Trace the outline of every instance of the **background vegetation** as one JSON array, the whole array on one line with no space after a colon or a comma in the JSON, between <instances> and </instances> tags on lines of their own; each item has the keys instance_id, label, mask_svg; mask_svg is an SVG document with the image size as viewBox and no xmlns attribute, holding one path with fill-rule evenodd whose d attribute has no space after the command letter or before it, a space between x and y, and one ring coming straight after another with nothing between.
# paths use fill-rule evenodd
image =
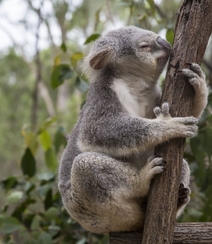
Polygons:
<instances>
[{"instance_id":1,"label":"background vegetation","mask_svg":"<svg viewBox=\"0 0 212 244\"><path fill-rule=\"evenodd\" d=\"M66 0L0 0L0 32L8 44L2 47L0 53L0 119L0 160L1 168L0 173L1 205L0 220L0 243L19 243L24 244L43 243L48 244L52 243L77 244L108 243L107 236L91 234L82 229L75 221L70 218L62 206L57 187L57 170L61 153L65 146L67 136L77 119L77 116L89 85L85 77L81 74L80 63L94 40L107 31L125 25L134 25L157 32L172 42L174 34L175 16L182 1L176 0L170 1L160 0L156 1L150 0L80 0L76 1ZM191 202L181 221L212 221L212 126L212 95L210 94L207 108L199 124L199 133L187 143L185 158L189 161L192 172L192 189ZM206 73L209 91L212 85L212 43L210 40L204 59L202 67ZM13 10L16 15L20 10L23 14L14 21L8 13ZM165 77L163 73L161 80Z\"/></svg>"}]
</instances>

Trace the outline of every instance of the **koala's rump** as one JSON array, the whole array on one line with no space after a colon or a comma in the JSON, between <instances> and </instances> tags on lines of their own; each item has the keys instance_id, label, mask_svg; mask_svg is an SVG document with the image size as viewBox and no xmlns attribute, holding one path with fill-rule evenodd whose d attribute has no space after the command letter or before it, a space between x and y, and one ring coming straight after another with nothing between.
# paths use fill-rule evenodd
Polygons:
<instances>
[{"instance_id":1,"label":"koala's rump","mask_svg":"<svg viewBox=\"0 0 212 244\"><path fill-rule=\"evenodd\" d=\"M143 212L141 208L143 198L134 195L133 190L137 174L136 169L134 169L128 164L114 159L99 153L89 152L91 153L82 153L76 157L73 163L71 174L71 189L69 201L64 203L70 215L86 229L92 232L99 233L106 233L112 231L118 231L135 230L141 227L142 220L144 219ZM130 181L128 176L131 176L132 182Z\"/></svg>"}]
</instances>

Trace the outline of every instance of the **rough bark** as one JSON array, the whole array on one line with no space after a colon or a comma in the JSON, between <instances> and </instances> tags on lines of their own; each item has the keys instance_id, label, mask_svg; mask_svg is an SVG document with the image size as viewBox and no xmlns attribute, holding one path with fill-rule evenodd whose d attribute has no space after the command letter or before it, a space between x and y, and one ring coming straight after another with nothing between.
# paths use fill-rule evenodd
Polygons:
<instances>
[{"instance_id":1,"label":"rough bark","mask_svg":"<svg viewBox=\"0 0 212 244\"><path fill-rule=\"evenodd\" d=\"M211 244L212 242L212 223L180 223L176 225L174 233L174 239L173 244ZM124 232L122 233L110 233L110 244L141 244L142 232Z\"/></svg>"},{"instance_id":2,"label":"rough bark","mask_svg":"<svg viewBox=\"0 0 212 244\"><path fill-rule=\"evenodd\" d=\"M195 0L185 0L178 12L176 25L175 28L175 37L174 41L163 92L161 103L165 102L169 102L172 116L186 116L191 115L192 101L194 93L193 89L185 79L180 71L184 68L188 67L187 63L194 62L200 64L202 60L208 40L212 31L212 1L208 0L203 1ZM142 244L153 244L172 243L175 223L179 183L185 140L180 138L178 139L170 140L169 142L159 146L156 149L156 155L160 155L167 161L166 170L164 173L158 176L153 180L151 189L149 194L147 208ZM210 243L212 243L212 239L210 239Z\"/></svg>"}]
</instances>

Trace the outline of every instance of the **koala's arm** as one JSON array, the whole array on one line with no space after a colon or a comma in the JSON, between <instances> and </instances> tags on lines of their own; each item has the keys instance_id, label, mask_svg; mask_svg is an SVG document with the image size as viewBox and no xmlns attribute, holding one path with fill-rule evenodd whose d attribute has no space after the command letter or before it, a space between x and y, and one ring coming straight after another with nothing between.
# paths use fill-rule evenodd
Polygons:
<instances>
[{"instance_id":1,"label":"koala's arm","mask_svg":"<svg viewBox=\"0 0 212 244\"><path fill-rule=\"evenodd\" d=\"M183 69L182 71L185 76L193 87L195 91L195 93L193 101L192 116L199 118L207 104L208 92L207 85L206 87L205 75L201 68L198 64L194 63L190 63L190 69Z\"/></svg>"},{"instance_id":2,"label":"koala's arm","mask_svg":"<svg viewBox=\"0 0 212 244\"><path fill-rule=\"evenodd\" d=\"M78 142L79 148L83 151L93 151L105 153L112 156L126 156L135 153L144 151L151 147L153 147L172 138L180 137L184 137L184 138L193 136L197 129L196 122L198 121L193 117L180 117L172 118L169 113L169 107L168 103L164 103L161 110L158 106L154 110L156 117L155 119L150 119L135 117L126 116L118 117L113 117L112 119L104 120L99 124L98 122L93 125L92 133L90 133L90 129L86 130L82 133Z\"/></svg>"}]
</instances>

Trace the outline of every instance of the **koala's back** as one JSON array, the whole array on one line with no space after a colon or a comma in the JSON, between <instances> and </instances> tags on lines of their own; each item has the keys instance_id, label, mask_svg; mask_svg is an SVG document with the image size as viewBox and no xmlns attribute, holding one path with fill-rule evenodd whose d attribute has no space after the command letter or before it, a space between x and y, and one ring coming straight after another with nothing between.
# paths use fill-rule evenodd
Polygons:
<instances>
[{"instance_id":1,"label":"koala's back","mask_svg":"<svg viewBox=\"0 0 212 244\"><path fill-rule=\"evenodd\" d=\"M102 128L104 127L103 125L106 121L111 120L112 121L114 116L121 112L121 107L115 94L112 90L108 88L110 85L110 75L112 80L112 75L108 72L107 82L101 79L100 79L98 83L91 83L90 87L85 104L84 104L80 113L78 121L71 133L69 137L67 145L63 153L59 171L59 190L65 194L66 190L71 187L71 183L70 179L71 175L71 170L74 159L81 153L84 151L80 149L82 142L88 138L94 144L89 151L95 151L95 144L101 144L100 140L103 132ZM99 141L98 139L98 134L101 134Z\"/></svg>"},{"instance_id":2,"label":"koala's back","mask_svg":"<svg viewBox=\"0 0 212 244\"><path fill-rule=\"evenodd\" d=\"M69 137L67 145L63 153L59 169L59 180L58 184L60 192L64 195L62 196L68 197L67 195L71 186L70 175L73 162L76 156L80 154L81 153L76 143L77 139L78 130L78 126L76 125L72 131Z\"/></svg>"}]
</instances>

